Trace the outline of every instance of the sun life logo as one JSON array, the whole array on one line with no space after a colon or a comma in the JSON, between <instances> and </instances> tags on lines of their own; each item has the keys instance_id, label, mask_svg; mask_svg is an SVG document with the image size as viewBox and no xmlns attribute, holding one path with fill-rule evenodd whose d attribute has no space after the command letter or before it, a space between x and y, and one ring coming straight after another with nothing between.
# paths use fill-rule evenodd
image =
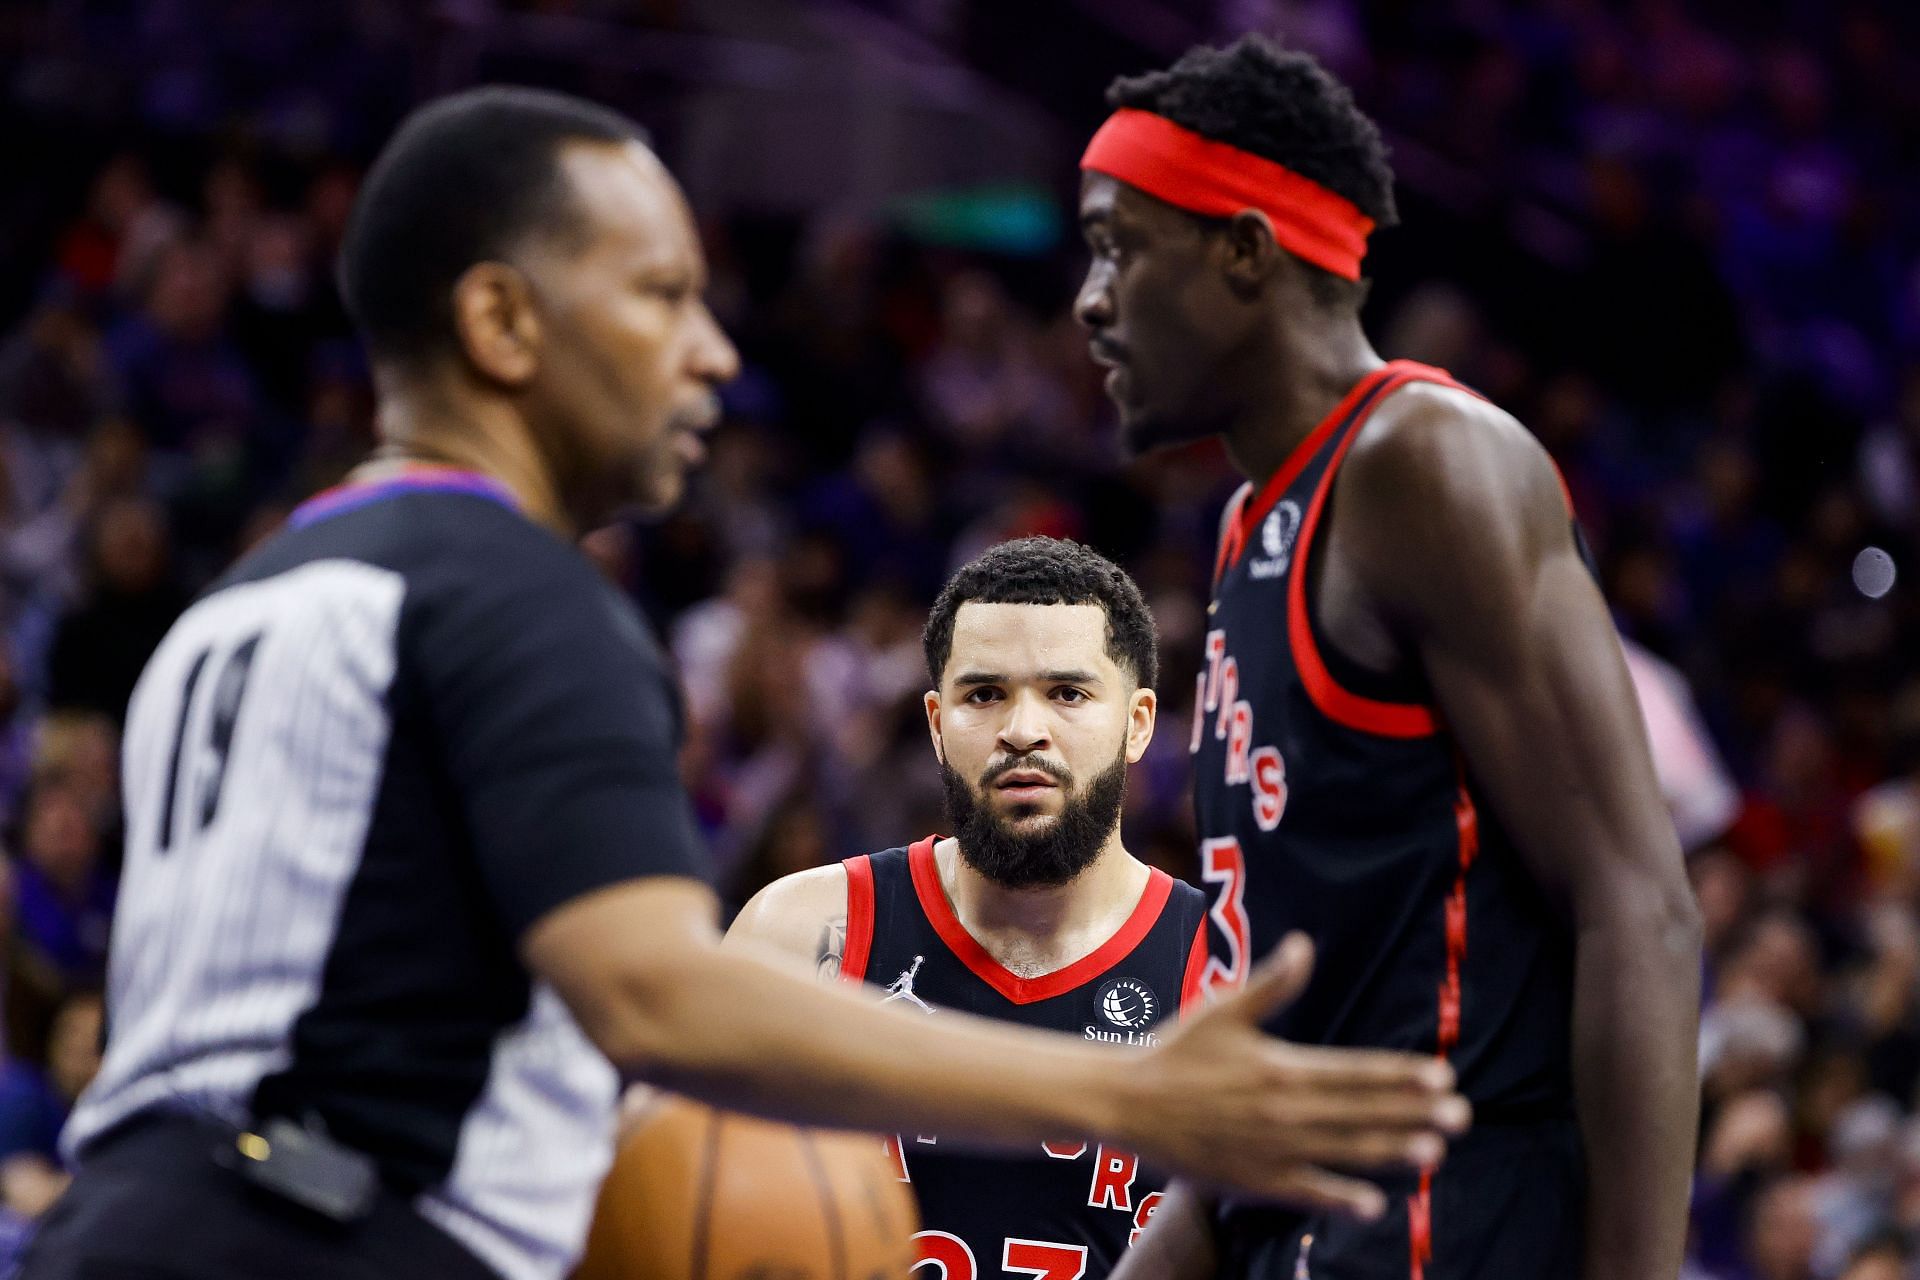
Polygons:
<instances>
[{"instance_id":1,"label":"sun life logo","mask_svg":"<svg viewBox=\"0 0 1920 1280\"><path fill-rule=\"evenodd\" d=\"M1122 977L1113 979L1103 985L1098 994L1098 1005L1101 1015L1114 1026L1129 1030L1141 1028L1153 1021L1158 1012L1158 1001L1151 989L1137 980Z\"/></svg>"}]
</instances>

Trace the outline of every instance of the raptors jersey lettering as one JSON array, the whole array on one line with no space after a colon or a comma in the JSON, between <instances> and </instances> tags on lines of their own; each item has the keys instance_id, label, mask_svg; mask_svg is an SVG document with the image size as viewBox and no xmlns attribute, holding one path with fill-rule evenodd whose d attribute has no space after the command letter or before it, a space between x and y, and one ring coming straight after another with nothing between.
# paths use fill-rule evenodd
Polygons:
<instances>
[{"instance_id":1,"label":"raptors jersey lettering","mask_svg":"<svg viewBox=\"0 0 1920 1280\"><path fill-rule=\"evenodd\" d=\"M1155 868L1135 910L1111 939L1084 958L1051 974L1023 979L1003 967L964 929L941 887L931 836L911 846L845 860L849 881L848 937L841 976L885 989L889 997L932 1014L947 1008L1070 1035L1128 1052L1153 1044L1197 992L1203 962L1204 895ZM1046 1280L1101 1280L1151 1216L1164 1180L1142 1168L1131 1154L1076 1139L1047 1144L1028 1157L979 1155L951 1148L933 1135L903 1134L888 1146L920 1204L924 1229L916 1237L922 1262L937 1264L941 1280L1034 1276Z\"/></svg>"},{"instance_id":2,"label":"raptors jersey lettering","mask_svg":"<svg viewBox=\"0 0 1920 1280\"><path fill-rule=\"evenodd\" d=\"M1202 874L1212 894L1205 986L1235 983L1291 929L1307 932L1318 948L1310 987L1270 1025L1274 1033L1298 1042L1434 1052L1451 1060L1475 1109L1475 1129L1571 1114L1569 1054L1573 939L1540 897L1500 825L1489 812L1418 675L1389 678L1348 668L1320 635L1310 604L1342 459L1374 411L1408 382L1459 386L1441 370L1397 360L1362 380L1258 491L1244 486L1229 506L1222 533L1192 737ZM1409 1192L1406 1228L1416 1276L1426 1253L1431 1178Z\"/></svg>"}]
</instances>

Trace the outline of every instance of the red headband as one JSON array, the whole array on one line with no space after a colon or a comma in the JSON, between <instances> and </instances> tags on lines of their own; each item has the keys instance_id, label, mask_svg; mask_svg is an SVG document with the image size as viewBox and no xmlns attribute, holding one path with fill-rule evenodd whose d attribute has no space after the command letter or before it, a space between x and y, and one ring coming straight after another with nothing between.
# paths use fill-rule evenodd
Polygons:
<instances>
[{"instance_id":1,"label":"red headband","mask_svg":"<svg viewBox=\"0 0 1920 1280\"><path fill-rule=\"evenodd\" d=\"M1177 207L1207 216L1228 217L1245 209L1261 210L1270 219L1276 241L1296 256L1345 279L1358 280L1368 234L1376 225L1349 200L1273 161L1197 134L1157 114L1121 107L1095 133L1082 157L1081 168L1107 174Z\"/></svg>"}]
</instances>

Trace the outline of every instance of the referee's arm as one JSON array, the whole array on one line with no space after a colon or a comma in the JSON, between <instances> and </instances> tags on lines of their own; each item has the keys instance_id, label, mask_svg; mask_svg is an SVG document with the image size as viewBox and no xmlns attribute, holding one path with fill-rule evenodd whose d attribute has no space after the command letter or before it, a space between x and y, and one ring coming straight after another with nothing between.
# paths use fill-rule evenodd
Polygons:
<instances>
[{"instance_id":1,"label":"referee's arm","mask_svg":"<svg viewBox=\"0 0 1920 1280\"><path fill-rule=\"evenodd\" d=\"M1451 1073L1428 1056L1301 1048L1262 1036L1258 1023L1302 987L1311 967L1311 949L1301 942L1269 960L1245 988L1181 1024L1162 1046L1139 1054L1104 1051L1069 1038L953 1013L933 1018L880 1005L871 989L815 982L799 968L777 968L747 950L720 947L716 900L705 885L688 879L650 878L605 888L559 907L531 928L522 947L531 967L555 986L595 1042L621 1067L640 1078L714 1103L806 1123L877 1130L908 1129L1008 1148L1083 1134L1115 1143L1160 1166L1266 1197L1374 1216L1385 1207L1377 1189L1318 1167L1416 1164L1437 1151L1444 1110L1466 1106L1450 1094Z\"/></svg>"}]
</instances>

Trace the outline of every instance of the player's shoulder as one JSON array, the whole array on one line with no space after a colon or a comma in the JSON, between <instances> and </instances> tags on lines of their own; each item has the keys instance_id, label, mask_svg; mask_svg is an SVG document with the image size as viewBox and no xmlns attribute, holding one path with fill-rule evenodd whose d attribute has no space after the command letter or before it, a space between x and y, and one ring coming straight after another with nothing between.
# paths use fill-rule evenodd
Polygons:
<instances>
[{"instance_id":1,"label":"player's shoulder","mask_svg":"<svg viewBox=\"0 0 1920 1280\"><path fill-rule=\"evenodd\" d=\"M1210 905L1210 895L1179 877L1170 877L1171 889L1160 917L1182 936L1189 934L1206 918Z\"/></svg>"},{"instance_id":2,"label":"player's shoulder","mask_svg":"<svg viewBox=\"0 0 1920 1280\"><path fill-rule=\"evenodd\" d=\"M728 941L753 940L796 954L810 954L819 941L824 928L836 921L844 921L848 911L848 873L844 865L837 862L781 877L759 890L743 907L726 934Z\"/></svg>"},{"instance_id":3,"label":"player's shoulder","mask_svg":"<svg viewBox=\"0 0 1920 1280\"><path fill-rule=\"evenodd\" d=\"M1210 900L1205 892L1184 880L1177 877L1169 877L1172 886L1168 901L1168 906L1185 910L1197 907L1204 911L1208 907Z\"/></svg>"},{"instance_id":4,"label":"player's shoulder","mask_svg":"<svg viewBox=\"0 0 1920 1280\"><path fill-rule=\"evenodd\" d=\"M779 877L755 894L741 914L743 920L757 907L761 913L772 914L817 911L831 913L845 911L849 878L846 866L839 861Z\"/></svg>"},{"instance_id":5,"label":"player's shoulder","mask_svg":"<svg viewBox=\"0 0 1920 1280\"><path fill-rule=\"evenodd\" d=\"M1515 418L1486 401L1456 386L1415 382L1389 396L1356 437L1339 482L1336 535L1341 555L1379 607L1402 624L1427 628L1468 623L1477 616L1520 608L1533 570L1558 548L1571 546L1569 513L1558 473L1544 448Z\"/></svg>"},{"instance_id":6,"label":"player's shoulder","mask_svg":"<svg viewBox=\"0 0 1920 1280\"><path fill-rule=\"evenodd\" d=\"M1498 484L1505 478L1521 477L1536 466L1551 471L1545 450L1518 419L1494 403L1458 385L1424 380L1405 383L1381 401L1355 439L1344 468L1348 477L1377 476L1393 480L1400 487L1444 488L1451 485Z\"/></svg>"},{"instance_id":7,"label":"player's shoulder","mask_svg":"<svg viewBox=\"0 0 1920 1280\"><path fill-rule=\"evenodd\" d=\"M1559 497L1558 476L1544 447L1512 414L1459 385L1423 380L1404 383L1380 403L1357 434L1343 467L1342 488L1363 506L1375 498L1390 510L1428 519L1454 511L1477 512L1494 505L1505 510Z\"/></svg>"}]
</instances>

